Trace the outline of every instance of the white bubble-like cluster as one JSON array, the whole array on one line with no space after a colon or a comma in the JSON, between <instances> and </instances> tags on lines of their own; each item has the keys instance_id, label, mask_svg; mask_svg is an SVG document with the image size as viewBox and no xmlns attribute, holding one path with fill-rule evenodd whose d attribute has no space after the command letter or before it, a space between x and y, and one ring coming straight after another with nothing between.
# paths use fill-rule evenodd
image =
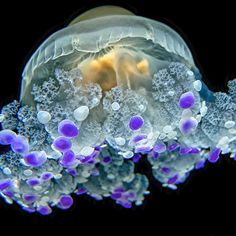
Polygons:
<instances>
[{"instance_id":1,"label":"white bubble-like cluster","mask_svg":"<svg viewBox=\"0 0 236 236\"><path fill-rule=\"evenodd\" d=\"M86 194L98 199L109 196L122 206L129 208L134 201L139 206L142 202L145 194L147 194L148 180L144 175L134 173L134 165L138 163L143 154L148 154L148 160L152 166L154 177L166 187L174 189L187 178L191 170L202 168L207 160L214 162L218 160L220 153L236 153L235 118L236 110L234 93L236 88L233 82L229 83L230 87L229 94L215 93L215 102L207 102L197 93L194 84L194 77L189 78L188 68L179 63L171 63L168 67L157 72L152 78L153 88L152 96L153 102L137 92L116 87L106 93L101 101L106 117L99 121L96 115L96 106L92 108L89 100L86 102L75 94L65 101L57 100L58 93L66 83L61 81L59 85L55 83L55 79L51 79L33 91L37 105L35 109L29 106L21 106L15 101L2 108L1 115L5 117L1 122L3 129L0 133L0 141L2 145L10 145L12 150L0 156L0 190L7 202L17 201L27 211L38 211L42 214L51 214L51 207L55 205L63 209L68 209L63 204L64 197L69 199L70 193L81 194ZM26 152L13 148L17 138L9 139L12 134L26 138L28 147ZM53 140L64 134L65 143L52 145ZM167 89L174 92L171 105L168 97L163 97ZM50 102L46 101L48 91L43 89L49 86L54 92L50 98ZM181 95L187 91L193 92L181 97L187 100L180 101ZM46 160L37 153L45 152ZM69 95L78 88L72 86ZM60 145L69 146L63 152ZM97 88L98 85L90 85L89 88ZM78 129L77 138L72 135ZM54 111L60 108L57 112L58 117L56 117ZM71 134L74 138L65 138ZM218 152L214 151L216 147Z\"/></svg>"}]
</instances>

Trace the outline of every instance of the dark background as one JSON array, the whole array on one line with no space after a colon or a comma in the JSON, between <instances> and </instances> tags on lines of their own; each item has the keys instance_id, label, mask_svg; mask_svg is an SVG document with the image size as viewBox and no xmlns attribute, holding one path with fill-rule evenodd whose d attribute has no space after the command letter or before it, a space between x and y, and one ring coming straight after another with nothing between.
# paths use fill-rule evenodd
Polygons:
<instances>
[{"instance_id":1,"label":"dark background","mask_svg":"<svg viewBox=\"0 0 236 236\"><path fill-rule=\"evenodd\" d=\"M227 1L211 1L207 2L191 1L184 3L178 1L162 3L162 1L155 1L155 4L150 1L78 1L51 1L23 1L16 3L8 1L1 5L1 73L0 100L1 106L11 101L18 98L22 71L27 61L36 48L52 33L64 27L81 12L94 7L106 4L112 4L122 6L142 16L154 19L166 23L175 29L185 38L204 77L205 81L213 91L226 90L226 81L236 76L236 39L235 32L236 28L235 7ZM93 232L99 235L107 231L110 235L117 233L126 235L131 234L133 235L143 230L145 235L150 234L159 236L166 235L194 235L221 236L236 235L235 223L236 207L236 162L223 156L217 164L207 164L206 168L192 174L186 183L182 184L177 191L173 191L161 188L159 183L151 181L151 195L147 196L143 206L127 210L116 205L108 199L100 202L84 197L76 198L74 207L67 211L55 210L52 215L45 217L35 214L25 214L17 205L9 206L0 199L0 230L7 229L9 234L12 230L23 228L27 231L32 226L31 234L41 229L45 231L50 228L54 230L63 229L69 233L81 234L85 233L89 235Z\"/></svg>"}]
</instances>

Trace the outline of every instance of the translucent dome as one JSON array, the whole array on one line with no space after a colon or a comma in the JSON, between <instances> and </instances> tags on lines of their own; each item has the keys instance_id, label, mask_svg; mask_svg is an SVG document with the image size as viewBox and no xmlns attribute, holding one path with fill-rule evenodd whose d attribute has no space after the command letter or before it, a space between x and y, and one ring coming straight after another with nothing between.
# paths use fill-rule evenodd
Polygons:
<instances>
[{"instance_id":1,"label":"translucent dome","mask_svg":"<svg viewBox=\"0 0 236 236\"><path fill-rule=\"evenodd\" d=\"M105 91L116 85L127 83L119 74L124 72L122 72L124 66L130 67L131 72L127 75L132 77L134 73L140 77L152 74L157 70L157 67L163 67L166 62L177 61L185 63L191 68L194 64L191 53L185 42L173 29L162 23L145 18L133 15L110 15L97 17L73 24L55 33L42 44L33 55L27 64L24 70L22 84L21 99L24 103L31 103L30 92L32 88L32 83L42 83L42 81L47 80L50 76L54 76L55 69L59 67L65 70L70 70L76 68L81 70L86 82L98 82ZM88 71L96 69L94 68L100 65L98 75L91 75ZM138 68L134 67L138 64Z\"/></svg>"}]
</instances>

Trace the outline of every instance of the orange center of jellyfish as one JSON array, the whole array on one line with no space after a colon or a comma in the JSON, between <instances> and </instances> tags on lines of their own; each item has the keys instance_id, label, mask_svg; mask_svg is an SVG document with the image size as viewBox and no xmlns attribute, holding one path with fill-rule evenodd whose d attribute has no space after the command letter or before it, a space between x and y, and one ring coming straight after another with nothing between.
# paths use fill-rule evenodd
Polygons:
<instances>
[{"instance_id":1,"label":"orange center of jellyfish","mask_svg":"<svg viewBox=\"0 0 236 236\"><path fill-rule=\"evenodd\" d=\"M100 85L103 91L108 91L112 88L118 85L125 84L129 87L131 82L136 78L146 78L149 74L149 63L147 59L137 59L132 55L125 50L113 50L108 53L102 56L95 59L90 59L92 58L86 60L79 66L83 75L83 79L84 83L92 82L97 83Z\"/></svg>"}]
</instances>

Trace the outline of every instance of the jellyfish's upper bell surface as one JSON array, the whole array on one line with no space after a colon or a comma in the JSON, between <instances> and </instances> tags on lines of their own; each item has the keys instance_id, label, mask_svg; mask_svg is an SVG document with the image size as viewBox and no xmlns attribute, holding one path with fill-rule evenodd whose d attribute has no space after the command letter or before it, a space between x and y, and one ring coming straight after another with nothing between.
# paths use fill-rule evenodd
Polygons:
<instances>
[{"instance_id":1,"label":"jellyfish's upper bell surface","mask_svg":"<svg viewBox=\"0 0 236 236\"><path fill-rule=\"evenodd\" d=\"M69 26L55 33L44 42L31 57L24 70L21 92L21 101L25 104L34 104L31 93L33 83L42 83L49 78L54 76L55 69L59 67L65 70L80 69L85 82L96 82L106 91L117 85L125 83L127 87L132 86L132 77L136 78L135 86L139 85L138 80L154 73L157 67L161 68L166 62L177 61L185 63L191 68L194 64L191 53L184 41L173 29L162 23L145 18L131 15L110 15L86 20Z\"/></svg>"}]
</instances>

